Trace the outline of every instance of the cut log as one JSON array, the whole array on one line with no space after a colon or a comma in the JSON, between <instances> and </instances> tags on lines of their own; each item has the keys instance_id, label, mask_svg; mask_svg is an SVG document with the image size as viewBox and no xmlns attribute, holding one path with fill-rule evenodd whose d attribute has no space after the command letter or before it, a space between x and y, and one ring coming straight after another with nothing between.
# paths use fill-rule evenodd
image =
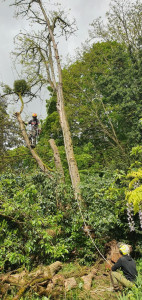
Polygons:
<instances>
[{"instance_id":1,"label":"cut log","mask_svg":"<svg viewBox=\"0 0 142 300\"><path fill-rule=\"evenodd\" d=\"M15 286L20 287L22 286L22 288L20 288L18 292L13 299L14 300L19 300L26 291L28 289L31 287L35 290L38 290L37 286L40 285L44 284L45 286L44 290L46 289L48 284L55 274L57 272L61 269L62 265L62 263L58 261L48 266L39 266L38 269L30 273L27 273L29 272L25 270L20 273L11 275L10 273L3 275L0 277L1 281L3 284L3 286L9 284L8 287L15 285ZM2 288L0 286L0 291L3 295L4 293L4 292ZM41 289L39 288L41 294L41 290L43 290L43 287L41 287ZM57 278L55 278L54 281L55 283L57 280Z\"/></svg>"},{"instance_id":2,"label":"cut log","mask_svg":"<svg viewBox=\"0 0 142 300\"><path fill-rule=\"evenodd\" d=\"M72 277L65 280L65 290L68 291L76 287L77 285L77 283L74 277Z\"/></svg>"},{"instance_id":3,"label":"cut log","mask_svg":"<svg viewBox=\"0 0 142 300\"><path fill-rule=\"evenodd\" d=\"M91 289L92 281L92 280L95 276L97 272L96 268L95 270L94 268L88 275L84 276L81 277L82 281L83 279L84 285L85 286L83 286L85 290L90 290Z\"/></svg>"},{"instance_id":4,"label":"cut log","mask_svg":"<svg viewBox=\"0 0 142 300\"><path fill-rule=\"evenodd\" d=\"M50 271L52 276L54 276L55 273L59 271L62 267L62 263L58 261L54 263L49 266Z\"/></svg>"}]
</instances>

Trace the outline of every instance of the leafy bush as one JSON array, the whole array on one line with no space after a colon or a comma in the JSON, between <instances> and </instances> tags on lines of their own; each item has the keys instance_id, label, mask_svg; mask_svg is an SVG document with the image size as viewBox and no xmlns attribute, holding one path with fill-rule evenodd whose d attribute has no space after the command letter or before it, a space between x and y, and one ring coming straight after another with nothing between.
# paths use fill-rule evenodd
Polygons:
<instances>
[{"instance_id":1,"label":"leafy bush","mask_svg":"<svg viewBox=\"0 0 142 300\"><path fill-rule=\"evenodd\" d=\"M82 209L83 220L77 203L74 198L72 189L68 185L57 184L56 175L52 180L46 177L43 173L34 171L31 175L24 175L24 173L16 175L10 172L6 173L1 176L0 191L0 200L1 204L0 211L0 268L5 271L23 265L30 268L40 263L48 264L56 260L66 261L69 259L77 259L80 264L90 264L96 260L99 254L96 250L95 244L103 254L104 252L104 247L106 243L112 239L123 240L135 245L134 250L137 246L137 252L139 253L141 247L140 236L139 232L134 235L130 234L127 220L124 196L125 187L123 184L124 173L116 171L112 172L104 171L104 174L98 172L93 176L85 177L81 187L82 195L86 205ZM84 233L84 220L90 226L95 245L92 242L88 235Z\"/></svg>"},{"instance_id":2,"label":"leafy bush","mask_svg":"<svg viewBox=\"0 0 142 300\"><path fill-rule=\"evenodd\" d=\"M47 263L64 257L64 256L68 251L66 245L64 245L63 240L60 242L56 240L60 231L59 223L62 218L61 212L57 210L56 201L56 193L54 192L55 180L51 181L42 173L38 173L27 177L23 175L17 177L13 174L9 173L1 176L1 190L0 197L1 201L0 216L0 242L1 246L0 253L0 265L1 269L13 268L23 264L27 266L41 262Z\"/></svg>"}]
</instances>

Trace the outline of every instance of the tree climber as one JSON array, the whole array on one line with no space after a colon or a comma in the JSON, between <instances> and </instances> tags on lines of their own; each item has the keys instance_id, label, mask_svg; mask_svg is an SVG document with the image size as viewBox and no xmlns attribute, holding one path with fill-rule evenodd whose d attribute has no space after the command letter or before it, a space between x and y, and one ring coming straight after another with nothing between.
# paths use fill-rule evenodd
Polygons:
<instances>
[{"instance_id":1,"label":"tree climber","mask_svg":"<svg viewBox=\"0 0 142 300\"><path fill-rule=\"evenodd\" d=\"M122 246L121 244L119 250L121 255L122 255L114 265L112 266L111 271L111 280L114 290L117 291L119 290L119 283L125 287L126 287L130 288L135 286L134 281L136 280L137 274L136 266L135 262L130 255L130 247L127 245L123 244ZM123 273L123 274L116 272L117 269L121 269Z\"/></svg>"},{"instance_id":2,"label":"tree climber","mask_svg":"<svg viewBox=\"0 0 142 300\"><path fill-rule=\"evenodd\" d=\"M36 139L39 134L40 134L41 130L41 126L40 122L37 118L37 114L35 113L32 114L32 119L28 122L24 122L25 125L31 125L31 129L30 133L29 138L31 145L31 146L33 149L36 145Z\"/></svg>"}]
</instances>

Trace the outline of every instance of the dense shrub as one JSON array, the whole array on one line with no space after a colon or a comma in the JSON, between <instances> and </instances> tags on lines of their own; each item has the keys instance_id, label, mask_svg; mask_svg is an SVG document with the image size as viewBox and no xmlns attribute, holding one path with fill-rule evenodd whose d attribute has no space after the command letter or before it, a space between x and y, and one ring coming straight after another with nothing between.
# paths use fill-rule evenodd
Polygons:
<instances>
[{"instance_id":1,"label":"dense shrub","mask_svg":"<svg viewBox=\"0 0 142 300\"><path fill-rule=\"evenodd\" d=\"M32 267L40 263L50 263L58 259L64 261L70 259L76 259L83 264L88 263L90 264L96 260L99 254L96 249L95 244L104 255L104 247L107 242L112 239L123 240L135 245L138 253L141 246L140 232L137 224L135 233L130 233L126 213L126 204L124 198L125 185L122 181L124 174L117 171L111 173L105 170L104 174L100 173L85 178L81 186L82 194L86 205L81 208L82 216L80 213L80 209L77 202L74 199L72 190L69 186L61 184L57 185L56 175L52 180L48 178L41 172L34 172L34 174L28 175L21 174L17 176L9 172L1 175L0 191L0 199L1 203L0 214L0 266L2 270L12 269L23 264L28 267ZM84 220L90 226L94 244L84 231Z\"/></svg>"}]
</instances>

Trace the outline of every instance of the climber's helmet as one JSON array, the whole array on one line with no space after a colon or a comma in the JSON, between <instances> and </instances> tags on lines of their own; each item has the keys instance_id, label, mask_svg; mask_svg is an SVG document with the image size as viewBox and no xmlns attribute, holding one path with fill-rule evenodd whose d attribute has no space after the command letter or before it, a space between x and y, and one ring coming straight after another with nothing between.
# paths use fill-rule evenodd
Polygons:
<instances>
[{"instance_id":1,"label":"climber's helmet","mask_svg":"<svg viewBox=\"0 0 142 300\"><path fill-rule=\"evenodd\" d=\"M128 255L130 253L130 249L128 245L122 245L119 249L120 252L124 255Z\"/></svg>"},{"instance_id":2,"label":"climber's helmet","mask_svg":"<svg viewBox=\"0 0 142 300\"><path fill-rule=\"evenodd\" d=\"M36 118L34 117L37 117L37 115L38 114L34 113L33 112L32 117Z\"/></svg>"}]
</instances>

